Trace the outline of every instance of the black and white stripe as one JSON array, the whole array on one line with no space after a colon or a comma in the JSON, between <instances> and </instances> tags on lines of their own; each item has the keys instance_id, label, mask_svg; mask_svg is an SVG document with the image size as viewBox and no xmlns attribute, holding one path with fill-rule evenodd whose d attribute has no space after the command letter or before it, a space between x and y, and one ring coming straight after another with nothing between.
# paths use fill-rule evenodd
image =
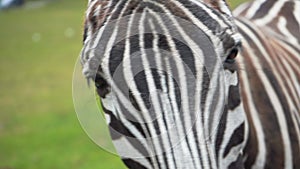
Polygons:
<instances>
[{"instance_id":1,"label":"black and white stripe","mask_svg":"<svg viewBox=\"0 0 300 169\"><path fill-rule=\"evenodd\" d=\"M286 18L284 10L292 2L294 11L287 11L299 23L299 16L295 15L299 9L299 1L285 0L276 2L269 0L248 3L235 11L239 18L235 21L225 1L221 0L210 1L188 0L89 0L85 23L84 44L81 55L84 76L95 81L114 145L128 168L166 168L210 169L215 168L293 168L298 167L300 133L299 96L300 91L299 86L299 40L298 35ZM243 38L243 50L236 65L234 59L241 44ZM271 9L269 13L261 12L264 6ZM270 45L265 42L264 38L269 38ZM278 145L277 149L275 144L269 139L274 139ZM273 152L283 152L273 157ZM264 71L266 63L269 70ZM273 159L279 161L272 164ZM238 72L241 80L239 83ZM252 79L252 75L258 76ZM262 59L255 56L262 56ZM242 34L242 39L238 31Z\"/></svg>"},{"instance_id":2,"label":"black and white stripe","mask_svg":"<svg viewBox=\"0 0 300 169\"><path fill-rule=\"evenodd\" d=\"M300 60L300 39L299 35L300 31L300 17L299 13L300 9L300 1L296 0L288 0L268 1L254 1L246 4L237 9L234 13L239 17L236 21L239 31L244 38L243 45L243 51L238 59L241 70L240 72L242 95L244 105L250 125L251 125L247 144L245 148L245 167L250 168L299 168L300 164L300 123L299 119L300 111L300 72L299 68Z\"/></svg>"}]
</instances>

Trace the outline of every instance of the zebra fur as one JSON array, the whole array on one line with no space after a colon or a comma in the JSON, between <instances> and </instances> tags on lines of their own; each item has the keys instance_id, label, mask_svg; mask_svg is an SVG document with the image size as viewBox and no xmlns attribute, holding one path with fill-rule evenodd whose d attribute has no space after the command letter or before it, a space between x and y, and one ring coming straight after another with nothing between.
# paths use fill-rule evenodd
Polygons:
<instances>
[{"instance_id":1,"label":"zebra fur","mask_svg":"<svg viewBox=\"0 0 300 169\"><path fill-rule=\"evenodd\" d=\"M114 144L124 163L131 169L150 168L148 169L169 168L207 169L216 168L275 168L295 169L299 167L300 135L300 114L299 62L299 0L257 0L243 5L234 12L234 18L225 0L89 0L85 20L84 43L81 55L84 75L95 82ZM194 34L189 30L195 26L200 32ZM242 49L235 63L234 59L242 43ZM207 41L207 51L201 48ZM174 38L174 32L183 41ZM216 57L211 57L209 53L213 53Z\"/></svg>"}]
</instances>

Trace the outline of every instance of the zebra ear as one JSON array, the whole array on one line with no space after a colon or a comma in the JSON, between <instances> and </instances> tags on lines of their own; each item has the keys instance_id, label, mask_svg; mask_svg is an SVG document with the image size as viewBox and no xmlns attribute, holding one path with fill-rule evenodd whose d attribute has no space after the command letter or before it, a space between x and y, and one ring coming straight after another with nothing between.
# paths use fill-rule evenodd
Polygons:
<instances>
[{"instance_id":1,"label":"zebra ear","mask_svg":"<svg viewBox=\"0 0 300 169\"><path fill-rule=\"evenodd\" d=\"M231 12L227 3L226 0L204 0L204 2L216 10L224 14L226 14L230 16L232 16Z\"/></svg>"}]
</instances>

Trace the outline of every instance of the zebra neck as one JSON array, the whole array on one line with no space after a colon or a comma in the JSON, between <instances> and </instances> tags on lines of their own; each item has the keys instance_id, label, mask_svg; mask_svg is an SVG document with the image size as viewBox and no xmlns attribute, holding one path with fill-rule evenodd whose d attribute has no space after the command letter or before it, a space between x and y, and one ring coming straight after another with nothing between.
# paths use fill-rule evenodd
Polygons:
<instances>
[{"instance_id":1,"label":"zebra neck","mask_svg":"<svg viewBox=\"0 0 300 169\"><path fill-rule=\"evenodd\" d=\"M224 0L202 0L204 3L220 12L229 16L232 16L230 9L226 1Z\"/></svg>"}]
</instances>

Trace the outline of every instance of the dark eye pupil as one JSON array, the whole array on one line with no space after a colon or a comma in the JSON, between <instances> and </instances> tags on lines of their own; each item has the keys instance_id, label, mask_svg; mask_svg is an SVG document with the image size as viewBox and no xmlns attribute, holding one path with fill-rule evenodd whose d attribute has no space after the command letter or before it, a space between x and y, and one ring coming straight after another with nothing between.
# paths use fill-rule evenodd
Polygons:
<instances>
[{"instance_id":1,"label":"dark eye pupil","mask_svg":"<svg viewBox=\"0 0 300 169\"><path fill-rule=\"evenodd\" d=\"M232 50L228 56L227 55L226 62L229 63L234 63L235 61L235 59L238 53L238 49L234 48L236 49L232 49Z\"/></svg>"}]
</instances>

